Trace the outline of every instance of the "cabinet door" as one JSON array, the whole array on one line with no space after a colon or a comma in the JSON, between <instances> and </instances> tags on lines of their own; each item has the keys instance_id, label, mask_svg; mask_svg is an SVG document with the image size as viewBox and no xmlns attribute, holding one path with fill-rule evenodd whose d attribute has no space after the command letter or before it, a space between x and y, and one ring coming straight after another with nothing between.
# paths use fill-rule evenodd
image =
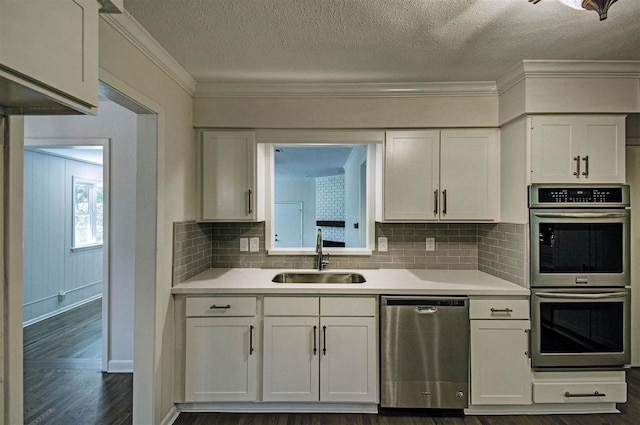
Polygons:
<instances>
[{"instance_id":1,"label":"cabinet door","mask_svg":"<svg viewBox=\"0 0 640 425\"><path fill-rule=\"evenodd\" d=\"M384 220L416 220L420 221L437 220L437 210L436 205L439 176L439 131L399 131L386 133L384 168Z\"/></svg>"},{"instance_id":2,"label":"cabinet door","mask_svg":"<svg viewBox=\"0 0 640 425\"><path fill-rule=\"evenodd\" d=\"M625 118L621 116L609 116L599 117L587 116L580 119L583 123L581 129L584 133L578 146L579 152L575 152L575 155L580 155L582 166L580 177L580 182L587 183L625 183Z\"/></svg>"},{"instance_id":3,"label":"cabinet door","mask_svg":"<svg viewBox=\"0 0 640 425\"><path fill-rule=\"evenodd\" d=\"M255 350L256 332L256 318L187 318L186 338L185 401L255 401L257 396L257 354Z\"/></svg>"},{"instance_id":4,"label":"cabinet door","mask_svg":"<svg viewBox=\"0 0 640 425\"><path fill-rule=\"evenodd\" d=\"M511 404L528 405L532 403L532 380L530 362L527 352L529 348L528 333L530 326L529 320L471 320L471 405L507 405Z\"/></svg>"},{"instance_id":5,"label":"cabinet door","mask_svg":"<svg viewBox=\"0 0 640 425\"><path fill-rule=\"evenodd\" d=\"M499 188L500 150L497 130L489 129L471 129L469 130L460 130L442 131L441 136L440 159L440 183L441 199L439 211L441 220L497 220L499 209Z\"/></svg>"},{"instance_id":6,"label":"cabinet door","mask_svg":"<svg viewBox=\"0 0 640 425\"><path fill-rule=\"evenodd\" d=\"M263 388L263 401L284 401L311 402L319 400L319 358L320 352L318 344L319 327L317 317L264 317Z\"/></svg>"},{"instance_id":7,"label":"cabinet door","mask_svg":"<svg viewBox=\"0 0 640 425\"><path fill-rule=\"evenodd\" d=\"M359 317L322 317L321 322L321 328L320 343L321 347L320 374L320 400L328 402L378 402L378 382L375 319Z\"/></svg>"},{"instance_id":8,"label":"cabinet door","mask_svg":"<svg viewBox=\"0 0 640 425\"><path fill-rule=\"evenodd\" d=\"M625 183L624 135L625 123L624 116L597 116L584 115L580 116L532 116L531 145L531 183Z\"/></svg>"},{"instance_id":9,"label":"cabinet door","mask_svg":"<svg viewBox=\"0 0 640 425\"><path fill-rule=\"evenodd\" d=\"M98 2L94 0L41 0L15 1L1 0L0 5L0 68L5 68L31 81L35 81L46 88L51 88L92 106L98 106Z\"/></svg>"},{"instance_id":10,"label":"cabinet door","mask_svg":"<svg viewBox=\"0 0 640 425\"><path fill-rule=\"evenodd\" d=\"M230 220L247 221L252 220L255 216L254 164L255 152L255 137L253 132L202 132L201 169L201 182L202 216L203 220Z\"/></svg>"}]
</instances>

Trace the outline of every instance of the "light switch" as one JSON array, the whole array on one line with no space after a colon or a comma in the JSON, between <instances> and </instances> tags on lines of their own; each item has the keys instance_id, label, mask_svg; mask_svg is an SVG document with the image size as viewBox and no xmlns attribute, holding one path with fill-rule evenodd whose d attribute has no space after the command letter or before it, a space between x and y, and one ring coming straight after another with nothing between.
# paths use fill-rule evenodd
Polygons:
<instances>
[{"instance_id":1,"label":"light switch","mask_svg":"<svg viewBox=\"0 0 640 425\"><path fill-rule=\"evenodd\" d=\"M254 238L250 238L249 249L250 252L258 252L259 250L259 238L257 237L252 237Z\"/></svg>"},{"instance_id":2,"label":"light switch","mask_svg":"<svg viewBox=\"0 0 640 425\"><path fill-rule=\"evenodd\" d=\"M387 252L388 250L388 242L387 237L379 237L378 240L378 251L383 252Z\"/></svg>"},{"instance_id":3,"label":"light switch","mask_svg":"<svg viewBox=\"0 0 640 425\"><path fill-rule=\"evenodd\" d=\"M245 252L249 250L249 242L248 238L240 238L240 251L244 251Z\"/></svg>"},{"instance_id":4,"label":"light switch","mask_svg":"<svg viewBox=\"0 0 640 425\"><path fill-rule=\"evenodd\" d=\"M435 238L426 238L426 251L435 251Z\"/></svg>"}]
</instances>

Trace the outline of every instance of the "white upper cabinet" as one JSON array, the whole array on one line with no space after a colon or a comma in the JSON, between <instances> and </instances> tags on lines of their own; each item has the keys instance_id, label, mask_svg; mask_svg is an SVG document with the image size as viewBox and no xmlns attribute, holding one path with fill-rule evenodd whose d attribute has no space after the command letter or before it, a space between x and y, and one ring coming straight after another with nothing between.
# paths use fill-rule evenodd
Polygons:
<instances>
[{"instance_id":1,"label":"white upper cabinet","mask_svg":"<svg viewBox=\"0 0 640 425\"><path fill-rule=\"evenodd\" d=\"M198 209L201 221L256 221L259 217L259 202L256 184L257 147L254 132L236 132L202 131L199 144L199 158L198 162L200 177L197 181L200 183L198 198L200 205Z\"/></svg>"},{"instance_id":2,"label":"white upper cabinet","mask_svg":"<svg viewBox=\"0 0 640 425\"><path fill-rule=\"evenodd\" d=\"M99 3L95 0L0 0L0 105L7 107L10 112L20 113L22 107L27 111L32 107L48 108L53 111L57 105L85 112L91 112L98 104L98 15Z\"/></svg>"},{"instance_id":3,"label":"white upper cabinet","mask_svg":"<svg viewBox=\"0 0 640 425\"><path fill-rule=\"evenodd\" d=\"M625 116L618 116L564 115L562 116L533 116L531 134L531 183L625 183Z\"/></svg>"},{"instance_id":4,"label":"white upper cabinet","mask_svg":"<svg viewBox=\"0 0 640 425\"><path fill-rule=\"evenodd\" d=\"M494 221L498 219L499 207L499 172L500 158L498 130L492 129L466 129L460 130L426 131L399 131L387 132L385 149L384 172L384 219L390 221Z\"/></svg>"}]
</instances>

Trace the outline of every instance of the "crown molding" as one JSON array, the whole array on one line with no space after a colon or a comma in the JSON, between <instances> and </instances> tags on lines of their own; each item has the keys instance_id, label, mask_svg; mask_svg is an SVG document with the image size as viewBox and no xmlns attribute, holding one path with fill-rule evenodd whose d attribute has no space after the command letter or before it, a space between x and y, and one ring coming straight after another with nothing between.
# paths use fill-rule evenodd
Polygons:
<instances>
[{"instance_id":1,"label":"crown molding","mask_svg":"<svg viewBox=\"0 0 640 425\"><path fill-rule=\"evenodd\" d=\"M100 17L136 47L142 53L148 58L189 94L193 97L196 87L196 81L142 26L131 14L124 10L123 14L101 14Z\"/></svg>"},{"instance_id":2,"label":"crown molding","mask_svg":"<svg viewBox=\"0 0 640 425\"><path fill-rule=\"evenodd\" d=\"M474 96L497 96L496 82L449 82L427 83L216 83L198 82L194 95L197 98L339 98L386 97L404 98L409 97Z\"/></svg>"},{"instance_id":3,"label":"crown molding","mask_svg":"<svg viewBox=\"0 0 640 425\"><path fill-rule=\"evenodd\" d=\"M514 86L526 78L532 77L539 78L590 78L594 77L603 78L640 78L640 61L614 61L608 60L598 61L576 60L523 60L496 81L498 93L501 94Z\"/></svg>"}]
</instances>

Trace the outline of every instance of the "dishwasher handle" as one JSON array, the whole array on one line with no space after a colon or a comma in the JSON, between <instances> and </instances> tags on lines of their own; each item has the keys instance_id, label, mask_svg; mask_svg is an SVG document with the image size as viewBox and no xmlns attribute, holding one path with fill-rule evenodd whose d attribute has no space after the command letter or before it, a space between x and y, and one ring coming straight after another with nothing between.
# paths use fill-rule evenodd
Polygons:
<instances>
[{"instance_id":1,"label":"dishwasher handle","mask_svg":"<svg viewBox=\"0 0 640 425\"><path fill-rule=\"evenodd\" d=\"M426 306L416 306L414 311L418 314L434 314L438 311L438 307Z\"/></svg>"}]
</instances>

